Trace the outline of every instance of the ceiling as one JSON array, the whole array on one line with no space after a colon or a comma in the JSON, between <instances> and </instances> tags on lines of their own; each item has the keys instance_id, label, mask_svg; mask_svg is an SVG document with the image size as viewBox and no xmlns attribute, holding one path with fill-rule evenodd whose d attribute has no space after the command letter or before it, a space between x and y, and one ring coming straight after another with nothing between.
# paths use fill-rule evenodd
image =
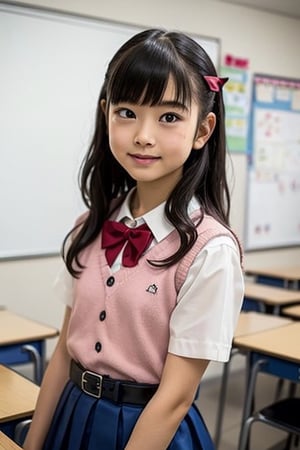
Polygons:
<instances>
[{"instance_id":1,"label":"ceiling","mask_svg":"<svg viewBox=\"0 0 300 450\"><path fill-rule=\"evenodd\" d=\"M298 0L238 0L219 0L221 1L235 4L265 11L272 12L276 14L288 16L293 18L300 19L300 1Z\"/></svg>"}]
</instances>

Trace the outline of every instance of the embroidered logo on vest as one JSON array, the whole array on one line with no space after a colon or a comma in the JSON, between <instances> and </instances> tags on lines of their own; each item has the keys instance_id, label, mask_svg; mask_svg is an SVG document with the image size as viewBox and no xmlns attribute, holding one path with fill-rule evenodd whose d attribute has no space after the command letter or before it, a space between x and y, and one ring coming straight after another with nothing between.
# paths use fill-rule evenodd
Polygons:
<instances>
[{"instance_id":1,"label":"embroidered logo on vest","mask_svg":"<svg viewBox=\"0 0 300 450\"><path fill-rule=\"evenodd\" d=\"M146 290L146 292L148 292L152 294L156 294L158 289L158 288L155 284L151 284L151 286L150 284Z\"/></svg>"}]
</instances>

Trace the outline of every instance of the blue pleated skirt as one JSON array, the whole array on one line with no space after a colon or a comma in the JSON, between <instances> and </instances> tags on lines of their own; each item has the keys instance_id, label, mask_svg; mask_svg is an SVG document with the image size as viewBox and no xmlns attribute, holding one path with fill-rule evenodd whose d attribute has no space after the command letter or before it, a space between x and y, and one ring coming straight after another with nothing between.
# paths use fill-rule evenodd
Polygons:
<instances>
[{"instance_id":1,"label":"blue pleated skirt","mask_svg":"<svg viewBox=\"0 0 300 450\"><path fill-rule=\"evenodd\" d=\"M127 404L115 404L105 399L96 399L82 392L73 382L69 380L63 392L57 407L44 445L42 450L120 450L124 449L137 420L143 409L139 406ZM214 446L205 424L196 406L192 405L187 415L180 425L167 450L214 450Z\"/></svg>"}]
</instances>

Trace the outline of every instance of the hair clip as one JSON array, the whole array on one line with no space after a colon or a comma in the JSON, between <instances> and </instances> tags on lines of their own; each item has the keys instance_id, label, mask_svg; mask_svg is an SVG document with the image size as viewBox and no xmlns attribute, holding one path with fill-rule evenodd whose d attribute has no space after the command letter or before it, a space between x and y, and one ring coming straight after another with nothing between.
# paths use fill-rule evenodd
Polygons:
<instances>
[{"instance_id":1,"label":"hair clip","mask_svg":"<svg viewBox=\"0 0 300 450\"><path fill-rule=\"evenodd\" d=\"M208 85L210 90L214 92L220 92L220 91L225 83L227 82L229 78L228 77L222 78L224 77L212 76L203 76Z\"/></svg>"}]
</instances>

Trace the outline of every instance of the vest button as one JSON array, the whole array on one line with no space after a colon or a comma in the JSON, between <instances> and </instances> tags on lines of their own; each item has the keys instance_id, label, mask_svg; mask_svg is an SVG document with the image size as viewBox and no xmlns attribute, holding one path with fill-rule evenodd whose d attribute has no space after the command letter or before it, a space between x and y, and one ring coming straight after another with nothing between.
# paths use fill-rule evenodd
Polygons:
<instances>
[{"instance_id":1,"label":"vest button","mask_svg":"<svg viewBox=\"0 0 300 450\"><path fill-rule=\"evenodd\" d=\"M104 310L102 311L101 312L99 316L100 321L104 321L106 317L106 311Z\"/></svg>"},{"instance_id":2,"label":"vest button","mask_svg":"<svg viewBox=\"0 0 300 450\"><path fill-rule=\"evenodd\" d=\"M115 281L115 278L112 276L110 276L107 280L106 282L107 286L111 287L111 285L112 287Z\"/></svg>"},{"instance_id":3,"label":"vest button","mask_svg":"<svg viewBox=\"0 0 300 450\"><path fill-rule=\"evenodd\" d=\"M98 353L101 351L102 347L101 343L98 341L97 343L96 341L95 347L95 351Z\"/></svg>"}]
</instances>

